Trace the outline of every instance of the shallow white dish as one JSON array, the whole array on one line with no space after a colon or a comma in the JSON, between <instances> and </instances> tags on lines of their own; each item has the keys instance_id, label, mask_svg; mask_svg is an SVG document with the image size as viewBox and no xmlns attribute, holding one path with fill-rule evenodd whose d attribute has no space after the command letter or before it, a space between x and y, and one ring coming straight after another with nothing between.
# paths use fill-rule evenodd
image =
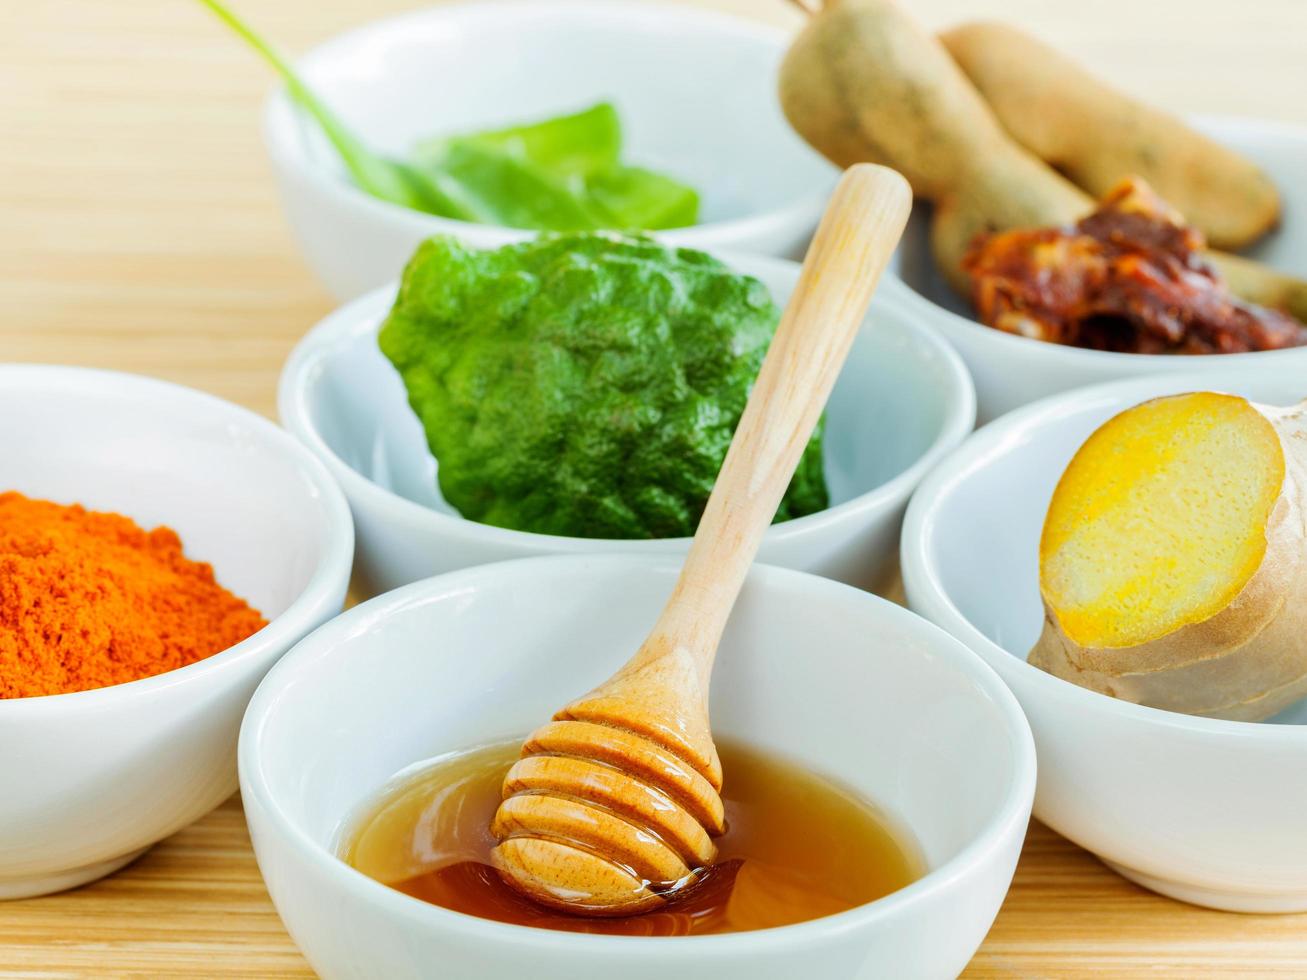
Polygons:
<instances>
[{"instance_id":1,"label":"shallow white dish","mask_svg":"<svg viewBox=\"0 0 1307 980\"><path fill-rule=\"evenodd\" d=\"M393 300L394 287L386 287L349 304L317 325L295 349L282 371L278 401L282 422L327 464L350 500L358 531L356 571L364 588L377 593L435 574L493 561L558 553L685 553L689 538L638 541L572 538L507 530L464 519L440 498L435 479L435 465L399 375L377 348L376 333ZM834 506L824 511L771 527L764 538L760 560L816 573L866 587L880 586L896 565L899 527L909 496L924 474L972 429L975 408L972 385L957 355L897 303L878 296L831 399L826 430L826 471ZM764 281L778 304L784 304L797 281L798 265L782 260L737 257L729 264Z\"/></svg>"},{"instance_id":2,"label":"shallow white dish","mask_svg":"<svg viewBox=\"0 0 1307 980\"><path fill-rule=\"evenodd\" d=\"M606 937L550 932L496 923L430 906L364 877L333 856L351 818L400 769L435 755L527 733L571 697L606 676L635 650L671 590L679 565L666 559L572 556L487 565L420 582L358 606L306 639L272 671L252 701L241 734L240 765L243 800L262 874L285 924L315 970L327 977L470 977L499 980L621 977L625 980L760 980L953 977L962 969L987 931L1009 885L1028 820L1036 770L1029 730L1016 702L991 670L955 640L898 606L830 581L773 567L754 568L730 624L716 664L712 703L715 733L794 758L866 795L916 834L931 870L923 879L884 899L826 919L761 932L689 939Z\"/></svg>"},{"instance_id":3,"label":"shallow white dish","mask_svg":"<svg viewBox=\"0 0 1307 980\"><path fill-rule=\"evenodd\" d=\"M165 674L94 691L0 701L0 900L67 889L107 874L225 800L236 788L236 735L247 702L264 673L294 643L342 609L354 539L347 504L323 465L286 433L253 413L199 392L131 375L59 367L2 365L0 374L0 490L126 514L147 530L163 523L179 532L188 557L212 564L219 582L258 608L271 623L252 637L203 661Z\"/></svg>"},{"instance_id":4,"label":"shallow white dish","mask_svg":"<svg viewBox=\"0 0 1307 980\"><path fill-rule=\"evenodd\" d=\"M1029 405L980 430L926 479L910 506L903 533L902 560L905 586L911 607L967 643L993 666L1018 696L1034 730L1041 765L1035 815L1136 882L1181 900L1237 911L1307 911L1307 778L1307 702L1263 725L1196 718L1117 701L1055 678L1024 662L1042 627L1043 614L1038 591L1037 548L1045 512L1057 479L1085 438L1111 415L1154 396L1194 390L1222 389L1272 404L1292 404L1307 396L1307 377L1285 363L1263 365L1111 383L1077 391Z\"/></svg>"},{"instance_id":5,"label":"shallow white dish","mask_svg":"<svg viewBox=\"0 0 1307 980\"><path fill-rule=\"evenodd\" d=\"M892 266L908 288L898 290L931 326L939 330L961 354L973 376L977 388L979 421L984 423L1028 402L1084 385L1151 374L1190 372L1199 366L1192 357L1168 355L1139 355L1078 349L1010 335L977 323L968 300L954 292L939 272L930 253L928 207L917 207ZM1247 252L1248 256L1307 279L1307 152L1307 128L1282 123L1240 118L1200 118L1194 122L1200 129L1259 163L1276 182L1284 207L1282 225ZM1217 360L1230 369L1246 365L1266 370L1283 365L1307 375L1307 347L1283 351L1203 356L1200 361Z\"/></svg>"},{"instance_id":6,"label":"shallow white dish","mask_svg":"<svg viewBox=\"0 0 1307 980\"><path fill-rule=\"evenodd\" d=\"M594 0L517 0L503 3L446 4L373 22L318 46L298 63L310 85L371 145L400 157L421 137L494 128L571 111L604 99L616 104L624 125L624 159L685 179L702 194L701 225L665 233L666 240L706 250L733 249L787 257L803 249L837 175L835 169L792 132L774 98L774 79L788 40L784 30L694 7ZM377 200L352 186L332 148L280 90L265 107L264 132L288 219L310 265L334 296L346 300L395 279L418 242L434 234L452 233L484 247L526 236L524 232L433 217Z\"/></svg>"}]
</instances>

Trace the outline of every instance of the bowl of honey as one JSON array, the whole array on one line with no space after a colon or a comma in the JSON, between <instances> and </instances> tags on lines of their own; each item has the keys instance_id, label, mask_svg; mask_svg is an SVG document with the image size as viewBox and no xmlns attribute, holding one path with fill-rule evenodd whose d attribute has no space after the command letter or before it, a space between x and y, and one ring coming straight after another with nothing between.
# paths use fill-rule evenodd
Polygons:
<instances>
[{"instance_id":1,"label":"bowl of honey","mask_svg":"<svg viewBox=\"0 0 1307 980\"><path fill-rule=\"evenodd\" d=\"M540 908L505 885L490 862L490 822L523 737L576 691L603 679L639 645L674 585L677 562L633 556L574 556L521 560L472 568L415 583L362 604L305 639L269 675L246 714L239 755L242 793L260 868L288 929L316 971L327 976L561 978L766 980L956 976L986 934L1011 881L1033 798L1036 764L1029 728L1013 697L988 667L957 641L898 606L847 586L803 573L759 565L752 571L717 656L711 702L713 728L723 763L726 824L714 862L656 912L620 918L584 918Z\"/></svg>"}]
</instances>

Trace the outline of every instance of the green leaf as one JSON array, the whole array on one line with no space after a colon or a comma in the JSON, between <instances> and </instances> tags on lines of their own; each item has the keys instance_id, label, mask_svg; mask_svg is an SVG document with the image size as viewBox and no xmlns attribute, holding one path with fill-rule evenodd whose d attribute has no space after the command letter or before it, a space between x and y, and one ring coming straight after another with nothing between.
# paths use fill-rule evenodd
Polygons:
<instances>
[{"instance_id":1,"label":"green leaf","mask_svg":"<svg viewBox=\"0 0 1307 980\"><path fill-rule=\"evenodd\" d=\"M672 178L639 167L617 166L589 177L585 186L593 207L604 215L607 227L625 230L657 230L684 227L695 224L698 218L699 197L694 189Z\"/></svg>"},{"instance_id":2,"label":"green leaf","mask_svg":"<svg viewBox=\"0 0 1307 980\"><path fill-rule=\"evenodd\" d=\"M619 163L622 135L618 114L612 104L600 103L576 113L488 132L423 141L415 152L415 162L396 161L373 152L310 89L278 52L219 0L200 0L263 58L281 76L292 99L316 121L341 158L356 185L371 196L412 209L444 217L531 230L582 231L598 229L653 230L691 225L697 219L698 197L694 190L672 178Z\"/></svg>"},{"instance_id":3,"label":"green leaf","mask_svg":"<svg viewBox=\"0 0 1307 980\"><path fill-rule=\"evenodd\" d=\"M594 212L586 199L584 184L579 178L565 179L482 141L458 139L447 142L440 160L431 165L437 172L445 174L459 187L462 200L478 221L515 228L560 231L592 230L603 226L603 216Z\"/></svg>"},{"instance_id":4,"label":"green leaf","mask_svg":"<svg viewBox=\"0 0 1307 980\"><path fill-rule=\"evenodd\" d=\"M765 285L700 252L621 234L555 234L485 252L451 236L435 236L420 245L405 270L398 295L378 335L379 348L402 376L409 400L438 463L437 478L443 498L468 520L537 533L604 538L678 537L694 533L781 314ZM777 512L777 520L801 516L828 506L819 426Z\"/></svg>"},{"instance_id":5,"label":"green leaf","mask_svg":"<svg viewBox=\"0 0 1307 980\"><path fill-rule=\"evenodd\" d=\"M558 231L598 229L654 230L692 225L698 219L698 193L681 182L642 168L624 166L620 162L622 132L617 112L610 103L601 103L580 112L494 131L423 141L415 154L433 169L450 171L452 159L467 163L473 156L488 172L481 175L473 165L459 166L458 180L476 184L479 220L496 221L518 227ZM527 193L528 201L512 201L504 194Z\"/></svg>"},{"instance_id":6,"label":"green leaf","mask_svg":"<svg viewBox=\"0 0 1307 980\"><path fill-rule=\"evenodd\" d=\"M620 120L614 106L605 102L575 113L493 131L424 140L414 150L415 160L430 163L441 160L453 141L473 141L486 147L498 149L510 155L558 175L587 177L618 165L622 140Z\"/></svg>"}]
</instances>

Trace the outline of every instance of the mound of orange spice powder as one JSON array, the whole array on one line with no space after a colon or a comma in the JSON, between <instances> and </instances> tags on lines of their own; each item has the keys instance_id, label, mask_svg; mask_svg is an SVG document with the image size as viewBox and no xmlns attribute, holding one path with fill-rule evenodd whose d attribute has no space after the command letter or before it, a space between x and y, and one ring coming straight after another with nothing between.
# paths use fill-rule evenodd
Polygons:
<instances>
[{"instance_id":1,"label":"mound of orange spice powder","mask_svg":"<svg viewBox=\"0 0 1307 980\"><path fill-rule=\"evenodd\" d=\"M260 613L217 583L210 565L186 559L177 533L163 526L147 532L122 515L98 512L0 492L0 698L20 698L93 689L144 678L196 662L241 641L267 624Z\"/></svg>"}]
</instances>

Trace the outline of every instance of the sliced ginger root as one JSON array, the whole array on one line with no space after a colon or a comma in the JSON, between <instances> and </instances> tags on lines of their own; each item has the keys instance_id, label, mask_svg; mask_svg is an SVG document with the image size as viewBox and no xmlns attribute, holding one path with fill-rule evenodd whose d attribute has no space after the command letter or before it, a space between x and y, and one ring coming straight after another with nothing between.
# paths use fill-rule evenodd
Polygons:
<instances>
[{"instance_id":1,"label":"sliced ginger root","mask_svg":"<svg viewBox=\"0 0 1307 980\"><path fill-rule=\"evenodd\" d=\"M1109 421L1087 441L1063 475L1048 513L1041 542L1041 566L1044 592L1068 637L1083 646L1116 648L1137 645L1209 618L1229 604L1250 580L1265 556L1267 521L1284 483L1284 454L1272 424L1243 398L1200 392L1148 402Z\"/></svg>"},{"instance_id":2,"label":"sliced ginger root","mask_svg":"<svg viewBox=\"0 0 1307 980\"><path fill-rule=\"evenodd\" d=\"M1234 396L1205 392L1160 398L1129 409L1107 422L1085 442L1063 474L1049 506L1040 546L1040 584L1047 617L1044 632L1030 657L1031 663L1067 680L1119 698L1187 713L1250 719L1266 717L1307 694L1307 563L1302 492L1307 483L1307 423L1303 407L1286 410L1263 407Z\"/></svg>"}]
</instances>

